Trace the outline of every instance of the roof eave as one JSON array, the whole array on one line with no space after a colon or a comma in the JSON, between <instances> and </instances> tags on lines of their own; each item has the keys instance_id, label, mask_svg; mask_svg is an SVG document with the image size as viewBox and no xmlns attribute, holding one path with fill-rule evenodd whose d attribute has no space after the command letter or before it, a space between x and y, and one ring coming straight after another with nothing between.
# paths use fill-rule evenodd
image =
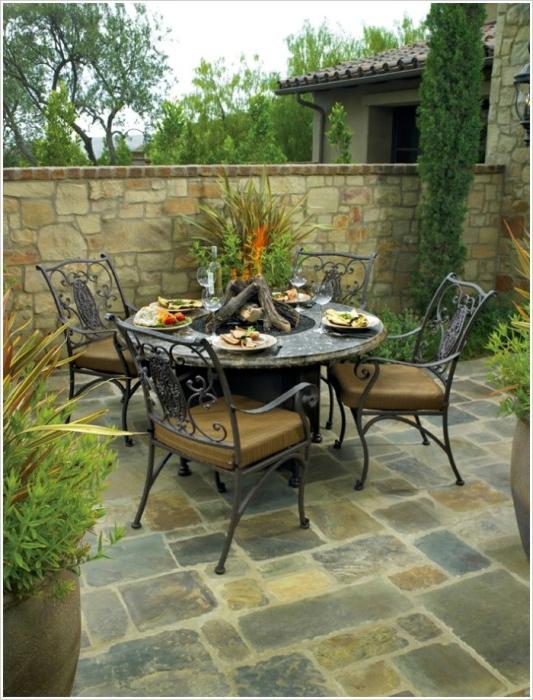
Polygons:
<instances>
[{"instance_id":1,"label":"roof eave","mask_svg":"<svg viewBox=\"0 0 533 700\"><path fill-rule=\"evenodd\" d=\"M426 63L423 63L416 68L410 69L403 69L392 72L391 71L381 74L372 74L365 76L360 76L355 78L339 79L323 82L311 83L280 88L274 91L274 94L279 95L314 92L346 88L363 84L369 84L393 81L393 80L414 78L420 76ZM484 69L492 64L493 60L493 56L486 56L484 60Z\"/></svg>"}]
</instances>

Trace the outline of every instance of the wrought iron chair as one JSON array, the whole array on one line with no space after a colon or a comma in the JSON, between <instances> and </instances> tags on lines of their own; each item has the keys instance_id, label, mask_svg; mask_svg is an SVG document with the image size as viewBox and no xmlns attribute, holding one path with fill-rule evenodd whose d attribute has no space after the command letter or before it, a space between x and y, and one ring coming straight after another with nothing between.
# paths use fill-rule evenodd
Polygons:
<instances>
[{"instance_id":1,"label":"wrought iron chair","mask_svg":"<svg viewBox=\"0 0 533 700\"><path fill-rule=\"evenodd\" d=\"M161 471L172 455L210 465L215 471L217 485L221 491L220 473L234 478L233 502L227 535L215 572L222 575L225 571L225 564L236 527L247 506L270 475L287 460L292 460L299 465L300 477L298 500L300 527L306 529L310 526L304 511L304 486L311 439L309 421L305 413L306 407L316 404L318 392L312 384L301 382L274 400L266 404L241 396L231 395L225 374L212 347L205 338L179 339L145 329L139 330L128 323L114 319L136 362L144 393L149 424L149 456L144 489L132 527L139 528L151 488ZM260 478L244 493L242 482L245 476L262 472ZM165 455L155 467L155 448L163 449ZM281 407L290 399L294 400L295 411Z\"/></svg>"},{"instance_id":2,"label":"wrought iron chair","mask_svg":"<svg viewBox=\"0 0 533 700\"><path fill-rule=\"evenodd\" d=\"M428 306L420 326L412 331L392 338L415 338L415 343L411 362L392 360L376 356L359 358L356 363L338 363L330 369L330 378L338 397L341 408L341 431L334 447L341 449L346 427L345 405L351 410L363 451L363 469L353 488L360 490L364 487L369 465L369 451L365 435L369 428L380 420L395 419L419 429L424 445L429 445L428 437L443 449L447 456L458 486L464 484L453 457L448 428L448 413L451 390L457 363L476 318L488 300L496 293L492 290L486 293L476 284L460 280L451 272L441 283ZM421 424L421 416L438 416L442 417L443 441ZM373 416L364 424L365 416Z\"/></svg>"},{"instance_id":3,"label":"wrought iron chair","mask_svg":"<svg viewBox=\"0 0 533 700\"><path fill-rule=\"evenodd\" d=\"M69 399L104 381L111 381L122 391L122 428L127 431L127 412L130 399L140 384L137 378L136 366L131 355L120 340L115 328L105 319L106 313L118 308L125 317L137 310L127 303L114 267L108 256L102 253L99 259L69 259L51 266L37 265L36 267L43 275L54 300L60 324L68 324L65 334L68 356L73 358L69 365ZM76 375L88 376L94 378L76 389ZM131 445L133 440L126 436L126 444Z\"/></svg>"},{"instance_id":4,"label":"wrought iron chair","mask_svg":"<svg viewBox=\"0 0 533 700\"><path fill-rule=\"evenodd\" d=\"M332 301L341 304L348 304L355 305L360 309L366 309L366 299L368 287L377 253L373 253L367 256L334 252L315 252L305 251L302 246L296 251L295 260L295 265L302 265L308 279L315 281L324 280L332 281L333 293ZM324 427L329 430L333 427L334 395L328 376L321 376L322 380L327 384L329 396L329 406L328 417Z\"/></svg>"}]
</instances>

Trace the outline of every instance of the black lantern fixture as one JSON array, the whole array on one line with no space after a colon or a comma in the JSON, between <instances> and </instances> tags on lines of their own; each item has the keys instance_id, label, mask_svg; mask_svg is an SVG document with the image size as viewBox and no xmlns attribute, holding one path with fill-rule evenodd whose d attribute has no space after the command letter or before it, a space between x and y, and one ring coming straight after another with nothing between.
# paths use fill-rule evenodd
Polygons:
<instances>
[{"instance_id":1,"label":"black lantern fixture","mask_svg":"<svg viewBox=\"0 0 533 700\"><path fill-rule=\"evenodd\" d=\"M529 62L522 67L518 74L514 76L514 83L516 91L516 99L515 104L518 117L526 133L525 138L525 143L529 146L530 138L529 139L530 131L530 67Z\"/></svg>"}]
</instances>

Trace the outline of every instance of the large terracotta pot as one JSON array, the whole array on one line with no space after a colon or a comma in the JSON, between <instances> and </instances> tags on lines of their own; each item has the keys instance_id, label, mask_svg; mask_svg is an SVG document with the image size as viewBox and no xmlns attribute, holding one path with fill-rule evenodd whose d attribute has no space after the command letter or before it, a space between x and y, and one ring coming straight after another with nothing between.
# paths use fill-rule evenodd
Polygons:
<instances>
[{"instance_id":1,"label":"large terracotta pot","mask_svg":"<svg viewBox=\"0 0 533 700\"><path fill-rule=\"evenodd\" d=\"M511 459L511 487L515 511L519 530L525 552L528 559L530 558L530 422L518 419L516 426L513 439Z\"/></svg>"},{"instance_id":2,"label":"large terracotta pot","mask_svg":"<svg viewBox=\"0 0 533 700\"><path fill-rule=\"evenodd\" d=\"M67 572L62 577L73 582L74 588L64 599L58 600L47 596L49 585L43 589L44 596L27 598L14 604L8 595L4 597L3 651L4 655L3 696L49 697L70 695L73 685L79 656L81 631L79 578Z\"/></svg>"}]
</instances>

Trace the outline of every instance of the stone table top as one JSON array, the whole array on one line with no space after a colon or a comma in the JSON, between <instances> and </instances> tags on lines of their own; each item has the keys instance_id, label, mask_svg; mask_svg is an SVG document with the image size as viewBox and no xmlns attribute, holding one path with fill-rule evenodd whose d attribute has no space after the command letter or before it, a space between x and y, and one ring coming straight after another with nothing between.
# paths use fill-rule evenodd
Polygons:
<instances>
[{"instance_id":1,"label":"stone table top","mask_svg":"<svg viewBox=\"0 0 533 700\"><path fill-rule=\"evenodd\" d=\"M287 367L299 367L309 365L325 364L365 353L379 345L386 338L386 331L381 321L376 329L371 331L366 330L345 336L315 333L315 328L320 321L320 309L316 304L304 310L303 314L311 318L315 323L315 327L305 331L277 336L278 345L264 351L239 353L217 349L217 355L223 368L262 369L275 369ZM187 330L171 334L166 331L165 336L175 337L185 341L208 336L203 332ZM185 364L196 365L203 364L183 345L183 352L179 351L179 356L183 357ZM352 307L336 304L329 304L327 308L335 308L339 310L347 310ZM137 331L143 329L136 326Z\"/></svg>"}]
</instances>

